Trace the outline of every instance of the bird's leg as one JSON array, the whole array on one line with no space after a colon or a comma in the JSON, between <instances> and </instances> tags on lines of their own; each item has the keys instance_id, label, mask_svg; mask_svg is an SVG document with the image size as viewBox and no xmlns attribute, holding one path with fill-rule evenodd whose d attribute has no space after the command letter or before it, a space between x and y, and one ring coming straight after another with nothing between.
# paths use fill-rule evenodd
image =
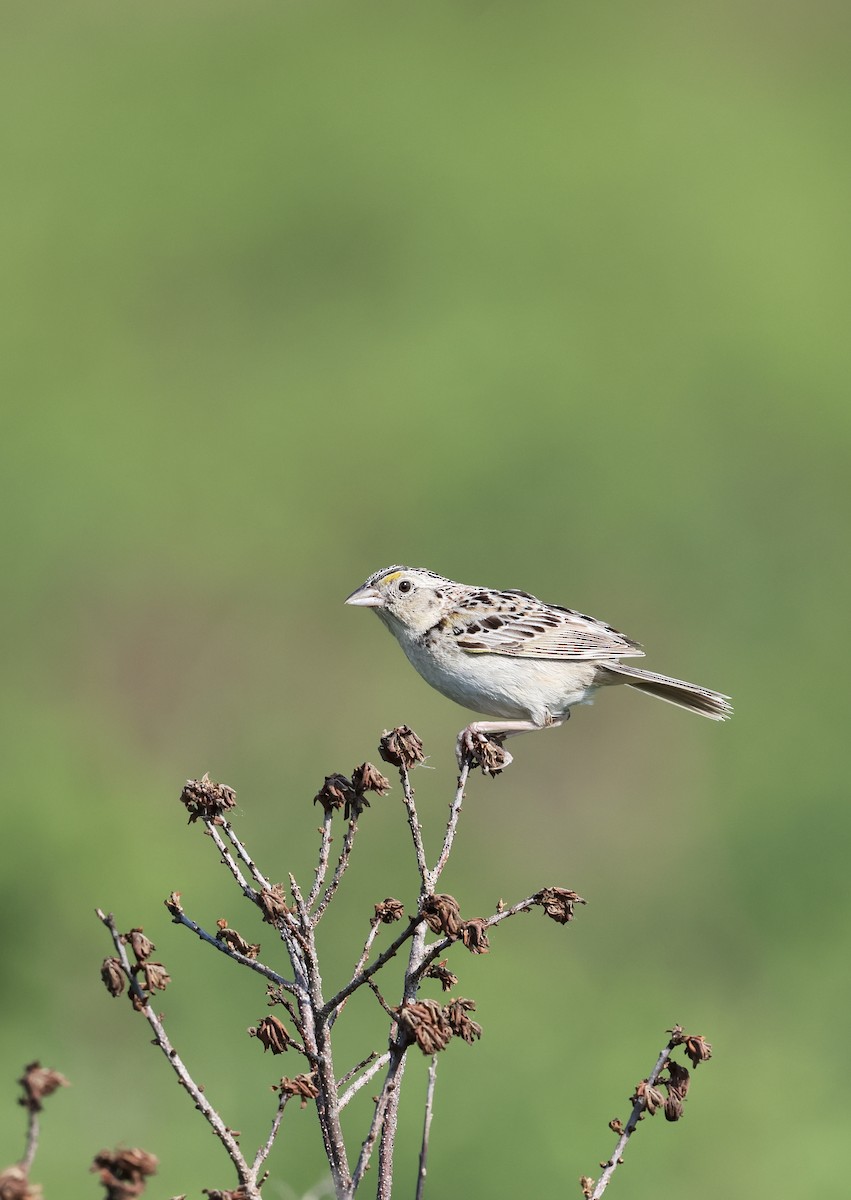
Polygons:
<instances>
[{"instance_id":1,"label":"bird's leg","mask_svg":"<svg viewBox=\"0 0 851 1200\"><path fill-rule=\"evenodd\" d=\"M510 735L534 731L544 727L553 727L563 724L563 719L558 720L550 719L545 726L526 720L504 721L485 721L475 722L460 731L456 743L456 754L460 770L466 758L472 763L479 762L485 774L494 774L512 762L514 757L502 748L504 739ZM493 743L503 751L498 763L485 751L489 743Z\"/></svg>"}]
</instances>

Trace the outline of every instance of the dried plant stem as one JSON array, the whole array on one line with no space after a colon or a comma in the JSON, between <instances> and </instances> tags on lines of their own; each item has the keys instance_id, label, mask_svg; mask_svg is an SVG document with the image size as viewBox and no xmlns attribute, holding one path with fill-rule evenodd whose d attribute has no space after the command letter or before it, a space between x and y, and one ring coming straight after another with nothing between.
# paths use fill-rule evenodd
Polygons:
<instances>
[{"instance_id":1,"label":"dried plant stem","mask_svg":"<svg viewBox=\"0 0 851 1200\"><path fill-rule=\"evenodd\" d=\"M256 1185L256 1173L249 1167L233 1134L207 1099L202 1090L195 1081L171 1044L161 1020L153 1010L152 1004L146 999L133 974L126 951L113 916L97 909L96 914L110 932L117 955L127 979L131 992L137 999L142 1013L154 1032L154 1042L162 1051L181 1083L224 1147L236 1170L241 1185L245 1188L247 1200L260 1200L260 1192Z\"/></svg>"},{"instance_id":2,"label":"dried plant stem","mask_svg":"<svg viewBox=\"0 0 851 1200\"><path fill-rule=\"evenodd\" d=\"M27 1108L28 1116L27 1135L24 1155L19 1164L24 1175L28 1175L34 1161L38 1146L40 1129L39 1114L31 1107Z\"/></svg>"},{"instance_id":3,"label":"dried plant stem","mask_svg":"<svg viewBox=\"0 0 851 1200\"><path fill-rule=\"evenodd\" d=\"M326 877L330 854L330 847L333 839L331 833L333 812L330 808L324 812L323 824L321 831L321 840L317 866L313 883L307 901L307 908L312 908L317 898Z\"/></svg>"},{"instance_id":4,"label":"dried plant stem","mask_svg":"<svg viewBox=\"0 0 851 1200\"><path fill-rule=\"evenodd\" d=\"M293 982L283 977L273 970L257 960L251 959L230 947L224 942L209 933L184 913L180 913L173 916L174 923L179 924L193 932L203 941L228 957L266 978L277 986L294 995L298 993Z\"/></svg>"},{"instance_id":5,"label":"dried plant stem","mask_svg":"<svg viewBox=\"0 0 851 1200\"><path fill-rule=\"evenodd\" d=\"M368 1068L346 1091L340 1098L339 1105L341 1110L346 1107L357 1092L363 1087L388 1063L391 1052L387 1051L372 1062Z\"/></svg>"},{"instance_id":6,"label":"dried plant stem","mask_svg":"<svg viewBox=\"0 0 851 1200\"><path fill-rule=\"evenodd\" d=\"M428 873L428 891L434 893L437 882L448 860L451 851L464 798L465 789L469 774L470 766L469 758L465 758L459 774L455 796L450 806L450 813L440 854L433 870Z\"/></svg>"},{"instance_id":7,"label":"dried plant stem","mask_svg":"<svg viewBox=\"0 0 851 1200\"><path fill-rule=\"evenodd\" d=\"M278 1103L267 1140L258 1150L251 1168L256 1176L272 1149L276 1139L287 1102L292 1098L291 1094L280 1091Z\"/></svg>"},{"instance_id":8,"label":"dried plant stem","mask_svg":"<svg viewBox=\"0 0 851 1200\"><path fill-rule=\"evenodd\" d=\"M235 832L230 822L223 819L222 825L228 838L236 851L238 856L248 868L252 877L261 889L268 890L271 885L269 881L259 870Z\"/></svg>"},{"instance_id":9,"label":"dried plant stem","mask_svg":"<svg viewBox=\"0 0 851 1200\"><path fill-rule=\"evenodd\" d=\"M421 884L420 891L421 897L429 894L431 890L430 873L428 868L422 836L422 831L414 799L414 794L408 770L403 765L399 770L408 822L412 837Z\"/></svg>"},{"instance_id":10,"label":"dried plant stem","mask_svg":"<svg viewBox=\"0 0 851 1200\"><path fill-rule=\"evenodd\" d=\"M358 827L353 817L348 823L344 837L342 849L332 878L313 916L313 924L316 926L333 898L350 861L350 857Z\"/></svg>"},{"instance_id":11,"label":"dried plant stem","mask_svg":"<svg viewBox=\"0 0 851 1200\"><path fill-rule=\"evenodd\" d=\"M597 1182L589 1200L600 1200L604 1193L617 1167L622 1161L622 1156L628 1141L637 1126L646 1106L641 1098L634 1103L633 1109L613 1152ZM669 1054L675 1044L671 1039L661 1051L654 1067L647 1079L648 1085L654 1086L667 1063Z\"/></svg>"},{"instance_id":12,"label":"dried plant stem","mask_svg":"<svg viewBox=\"0 0 851 1200\"><path fill-rule=\"evenodd\" d=\"M427 1165L430 1131L433 1114L433 1106L437 1067L437 1056L433 1054L429 1068L422 1139L421 1146L415 1200L423 1200L424 1189L427 1170Z\"/></svg>"}]
</instances>

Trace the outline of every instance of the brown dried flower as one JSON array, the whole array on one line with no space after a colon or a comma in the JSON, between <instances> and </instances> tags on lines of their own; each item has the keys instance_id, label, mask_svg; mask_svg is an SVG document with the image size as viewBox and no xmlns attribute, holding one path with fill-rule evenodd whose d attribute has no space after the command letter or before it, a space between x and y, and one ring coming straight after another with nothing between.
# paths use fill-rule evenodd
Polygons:
<instances>
[{"instance_id":1,"label":"brown dried flower","mask_svg":"<svg viewBox=\"0 0 851 1200\"><path fill-rule=\"evenodd\" d=\"M326 814L330 814L349 805L355 798L355 791L349 778L339 773L334 773L325 777L324 783L314 798L314 804L320 803Z\"/></svg>"},{"instance_id":2,"label":"brown dried flower","mask_svg":"<svg viewBox=\"0 0 851 1200\"><path fill-rule=\"evenodd\" d=\"M60 1087L69 1086L69 1081L58 1072L51 1069L42 1067L40 1062L36 1061L25 1065L23 1076L17 1081L24 1091L18 1102L30 1112L35 1113L42 1111L42 1100L53 1093Z\"/></svg>"},{"instance_id":3,"label":"brown dried flower","mask_svg":"<svg viewBox=\"0 0 851 1200\"><path fill-rule=\"evenodd\" d=\"M273 1090L277 1090L283 1095L298 1096L301 1100L301 1109L305 1108L308 1100L317 1098L319 1092L315 1075L311 1074L300 1074L293 1078L283 1077L277 1085L273 1085Z\"/></svg>"},{"instance_id":4,"label":"brown dried flower","mask_svg":"<svg viewBox=\"0 0 851 1200\"><path fill-rule=\"evenodd\" d=\"M675 1092L684 1100L689 1090L690 1082L690 1074L687 1068L673 1060L668 1059L665 1065L668 1071L668 1078L665 1082L670 1092Z\"/></svg>"},{"instance_id":5,"label":"brown dried flower","mask_svg":"<svg viewBox=\"0 0 851 1200\"><path fill-rule=\"evenodd\" d=\"M511 757L498 740L480 732L469 735L466 741L466 747L469 754L471 767L480 766L483 775L494 778L500 774L511 761Z\"/></svg>"},{"instance_id":6,"label":"brown dried flower","mask_svg":"<svg viewBox=\"0 0 851 1200\"><path fill-rule=\"evenodd\" d=\"M433 933L443 933L453 939L457 939L461 932L462 924L459 905L452 895L444 894L433 894L423 898L420 908L420 912Z\"/></svg>"},{"instance_id":7,"label":"brown dried flower","mask_svg":"<svg viewBox=\"0 0 851 1200\"><path fill-rule=\"evenodd\" d=\"M444 959L437 963L430 964L423 974L423 978L433 978L438 979L444 992L450 991L458 982L457 976L452 973L446 966L447 959Z\"/></svg>"},{"instance_id":8,"label":"brown dried flower","mask_svg":"<svg viewBox=\"0 0 851 1200\"><path fill-rule=\"evenodd\" d=\"M172 891L169 896L164 902L165 906L176 920L184 911L180 901L181 892Z\"/></svg>"},{"instance_id":9,"label":"brown dried flower","mask_svg":"<svg viewBox=\"0 0 851 1200\"><path fill-rule=\"evenodd\" d=\"M447 1019L454 1035L461 1038L469 1044L481 1037L482 1027L467 1016L468 1012L475 1011L475 1002L468 999L458 998L449 1002L444 1009Z\"/></svg>"},{"instance_id":10,"label":"brown dried flower","mask_svg":"<svg viewBox=\"0 0 851 1200\"><path fill-rule=\"evenodd\" d=\"M379 744L379 755L386 762L401 769L409 770L426 759L423 753L423 744L417 735L406 724L389 731L384 731Z\"/></svg>"},{"instance_id":11,"label":"brown dried flower","mask_svg":"<svg viewBox=\"0 0 851 1200\"><path fill-rule=\"evenodd\" d=\"M658 1110L664 1106L665 1098L661 1091L656 1087L649 1084L647 1080L643 1080L637 1085L633 1100L635 1102L641 1101L649 1115L653 1116Z\"/></svg>"},{"instance_id":12,"label":"brown dried flower","mask_svg":"<svg viewBox=\"0 0 851 1200\"><path fill-rule=\"evenodd\" d=\"M579 904L586 904L585 900L574 891L558 887L545 887L534 896L535 903L543 908L546 915L558 923L565 924L572 920L574 915L574 905Z\"/></svg>"},{"instance_id":13,"label":"brown dried flower","mask_svg":"<svg viewBox=\"0 0 851 1200\"><path fill-rule=\"evenodd\" d=\"M676 1091L672 1091L665 1102L664 1107L664 1113L666 1120L673 1122L678 1120L683 1116L684 1108L682 1099Z\"/></svg>"},{"instance_id":14,"label":"brown dried flower","mask_svg":"<svg viewBox=\"0 0 851 1200\"><path fill-rule=\"evenodd\" d=\"M216 940L220 941L231 949L252 960L256 960L260 951L260 944L249 944L236 930L229 928L227 920L223 918L217 921L218 931L216 935Z\"/></svg>"},{"instance_id":15,"label":"brown dried flower","mask_svg":"<svg viewBox=\"0 0 851 1200\"><path fill-rule=\"evenodd\" d=\"M0 1173L0 1200L42 1200L42 1191L40 1186L29 1183L26 1173L20 1165L13 1165Z\"/></svg>"},{"instance_id":16,"label":"brown dried flower","mask_svg":"<svg viewBox=\"0 0 851 1200\"><path fill-rule=\"evenodd\" d=\"M291 1039L283 1023L275 1015L270 1015L261 1019L256 1027L251 1027L248 1031L249 1035L257 1038L264 1047L264 1051L270 1049L276 1055L287 1051Z\"/></svg>"},{"instance_id":17,"label":"brown dried flower","mask_svg":"<svg viewBox=\"0 0 851 1200\"><path fill-rule=\"evenodd\" d=\"M396 1014L401 1027L411 1040L415 1041L424 1055L431 1055L444 1049L453 1036L453 1031L443 1007L436 1001L427 999L404 1004L393 1010Z\"/></svg>"},{"instance_id":18,"label":"brown dried flower","mask_svg":"<svg viewBox=\"0 0 851 1200\"><path fill-rule=\"evenodd\" d=\"M286 903L286 895L284 885L279 883L268 889L264 889L256 896L256 902L262 912L264 922L274 924L281 918L289 913L289 909Z\"/></svg>"},{"instance_id":19,"label":"brown dried flower","mask_svg":"<svg viewBox=\"0 0 851 1200\"><path fill-rule=\"evenodd\" d=\"M404 912L404 905L398 900L388 896L383 902L375 905L375 918L385 924L389 924L401 919Z\"/></svg>"},{"instance_id":20,"label":"brown dried flower","mask_svg":"<svg viewBox=\"0 0 851 1200\"><path fill-rule=\"evenodd\" d=\"M101 977L107 989L112 996L116 997L122 994L126 986L126 977L119 958L108 957L103 960L101 971Z\"/></svg>"},{"instance_id":21,"label":"brown dried flower","mask_svg":"<svg viewBox=\"0 0 851 1200\"><path fill-rule=\"evenodd\" d=\"M129 944L138 963L144 963L156 948L153 942L144 935L142 927L137 927L130 930L127 934L123 935L121 939L124 944Z\"/></svg>"},{"instance_id":22,"label":"brown dried flower","mask_svg":"<svg viewBox=\"0 0 851 1200\"><path fill-rule=\"evenodd\" d=\"M701 1035L688 1035L684 1041L684 1046L685 1052L695 1068L701 1062L708 1061L712 1055L712 1045Z\"/></svg>"},{"instance_id":23,"label":"brown dried flower","mask_svg":"<svg viewBox=\"0 0 851 1200\"><path fill-rule=\"evenodd\" d=\"M91 1170L99 1174L101 1183L106 1189L106 1200L127 1200L142 1195L146 1186L146 1179L156 1173L159 1164L156 1157L138 1148L101 1152L94 1159Z\"/></svg>"},{"instance_id":24,"label":"brown dried flower","mask_svg":"<svg viewBox=\"0 0 851 1200\"><path fill-rule=\"evenodd\" d=\"M235 791L226 785L215 782L205 773L201 780L188 780L179 798L189 813L189 824L199 819L210 820L220 825L222 814L235 806L236 802Z\"/></svg>"},{"instance_id":25,"label":"brown dried flower","mask_svg":"<svg viewBox=\"0 0 851 1200\"><path fill-rule=\"evenodd\" d=\"M140 969L144 977L144 987L150 993L156 990L164 990L172 980L163 964L158 962L146 962L140 965Z\"/></svg>"},{"instance_id":26,"label":"brown dried flower","mask_svg":"<svg viewBox=\"0 0 851 1200\"><path fill-rule=\"evenodd\" d=\"M369 791L381 796L385 795L391 788L390 782L371 762L364 762L353 770L351 782L356 792L361 793Z\"/></svg>"},{"instance_id":27,"label":"brown dried flower","mask_svg":"<svg viewBox=\"0 0 851 1200\"><path fill-rule=\"evenodd\" d=\"M463 924L461 934L464 946L473 954L483 954L489 952L489 941L486 931L486 920L482 918L473 918Z\"/></svg>"}]
</instances>

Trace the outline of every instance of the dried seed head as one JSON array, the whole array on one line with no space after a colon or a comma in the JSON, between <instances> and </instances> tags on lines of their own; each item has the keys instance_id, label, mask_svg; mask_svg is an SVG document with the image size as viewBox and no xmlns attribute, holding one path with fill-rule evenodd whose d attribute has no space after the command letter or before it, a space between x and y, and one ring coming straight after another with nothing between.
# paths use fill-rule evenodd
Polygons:
<instances>
[{"instance_id":1,"label":"dried seed head","mask_svg":"<svg viewBox=\"0 0 851 1200\"><path fill-rule=\"evenodd\" d=\"M675 1093L685 1100L690 1084L690 1074L687 1068L672 1060L668 1059L665 1065L668 1072L668 1078L665 1082L670 1093Z\"/></svg>"},{"instance_id":2,"label":"dried seed head","mask_svg":"<svg viewBox=\"0 0 851 1200\"><path fill-rule=\"evenodd\" d=\"M475 1011L475 1002L469 999L459 998L451 1001L444 1008L447 1019L454 1035L461 1038L469 1044L481 1037L482 1027L467 1016L468 1012Z\"/></svg>"},{"instance_id":3,"label":"dried seed head","mask_svg":"<svg viewBox=\"0 0 851 1200\"><path fill-rule=\"evenodd\" d=\"M641 1101L649 1115L655 1115L656 1111L664 1106L665 1098L661 1091L656 1087L649 1084L647 1080L643 1080L637 1085L633 1100L633 1102Z\"/></svg>"},{"instance_id":4,"label":"dried seed head","mask_svg":"<svg viewBox=\"0 0 851 1200\"><path fill-rule=\"evenodd\" d=\"M622 1135L624 1131L624 1127L620 1118L613 1118L608 1124L610 1129L618 1135Z\"/></svg>"},{"instance_id":5,"label":"dried seed head","mask_svg":"<svg viewBox=\"0 0 851 1200\"><path fill-rule=\"evenodd\" d=\"M19 1099L19 1103L30 1112L35 1113L40 1112L42 1108L42 1100L50 1095L60 1087L69 1086L69 1081L60 1073L48 1068L43 1068L40 1063L36 1061L25 1066L23 1075L18 1081L24 1093Z\"/></svg>"},{"instance_id":6,"label":"dried seed head","mask_svg":"<svg viewBox=\"0 0 851 1200\"><path fill-rule=\"evenodd\" d=\"M249 1035L257 1038L264 1047L264 1051L269 1050L276 1055L287 1051L291 1039L283 1023L273 1015L263 1017L256 1027L251 1027L248 1031Z\"/></svg>"},{"instance_id":7,"label":"dried seed head","mask_svg":"<svg viewBox=\"0 0 851 1200\"><path fill-rule=\"evenodd\" d=\"M375 905L375 917L383 923L388 924L398 921L402 918L404 911L404 905L398 900L388 896L383 902Z\"/></svg>"},{"instance_id":8,"label":"dried seed head","mask_svg":"<svg viewBox=\"0 0 851 1200\"><path fill-rule=\"evenodd\" d=\"M273 884L271 888L262 890L256 897L256 902L262 912L264 922L274 924L289 913L289 909L286 903L284 884Z\"/></svg>"},{"instance_id":9,"label":"dried seed head","mask_svg":"<svg viewBox=\"0 0 851 1200\"><path fill-rule=\"evenodd\" d=\"M574 915L574 905L579 904L586 904L585 900L574 891L558 887L546 887L534 896L535 903L542 907L546 915L558 923L565 924L572 920Z\"/></svg>"},{"instance_id":10,"label":"dried seed head","mask_svg":"<svg viewBox=\"0 0 851 1200\"><path fill-rule=\"evenodd\" d=\"M132 929L126 934L122 935L121 939L124 944L129 944L138 963L144 963L156 948L153 942L144 935L142 927L137 927Z\"/></svg>"},{"instance_id":11,"label":"dried seed head","mask_svg":"<svg viewBox=\"0 0 851 1200\"><path fill-rule=\"evenodd\" d=\"M260 951L260 944L249 944L236 930L228 928L228 924L225 919L217 920L218 931L215 938L226 945L231 949L252 960L256 960Z\"/></svg>"},{"instance_id":12,"label":"dried seed head","mask_svg":"<svg viewBox=\"0 0 851 1200\"><path fill-rule=\"evenodd\" d=\"M482 918L474 918L462 924L461 935L464 945L472 954L483 954L489 952L489 941L486 931L486 920Z\"/></svg>"},{"instance_id":13,"label":"dried seed head","mask_svg":"<svg viewBox=\"0 0 851 1200\"><path fill-rule=\"evenodd\" d=\"M384 731L379 744L379 755L386 762L401 769L409 770L425 760L422 743L418 736L406 724L389 731Z\"/></svg>"},{"instance_id":14,"label":"dried seed head","mask_svg":"<svg viewBox=\"0 0 851 1200\"><path fill-rule=\"evenodd\" d=\"M677 1092L672 1091L665 1102L664 1107L664 1113L666 1120L673 1122L678 1120L683 1116L684 1110L683 1101Z\"/></svg>"},{"instance_id":15,"label":"dried seed head","mask_svg":"<svg viewBox=\"0 0 851 1200\"><path fill-rule=\"evenodd\" d=\"M689 1035L684 1040L684 1046L685 1052L695 1068L701 1062L708 1061L712 1055L712 1045L701 1035Z\"/></svg>"},{"instance_id":16,"label":"dried seed head","mask_svg":"<svg viewBox=\"0 0 851 1200\"><path fill-rule=\"evenodd\" d=\"M29 1183L26 1173L20 1165L13 1165L0 1173L0 1200L42 1200L42 1191L40 1186Z\"/></svg>"},{"instance_id":17,"label":"dried seed head","mask_svg":"<svg viewBox=\"0 0 851 1200\"><path fill-rule=\"evenodd\" d=\"M206 773L201 780L188 780L179 798L189 813L189 824L199 819L211 820L220 825L222 814L235 806L236 802L235 792L229 786L212 781Z\"/></svg>"},{"instance_id":18,"label":"dried seed head","mask_svg":"<svg viewBox=\"0 0 851 1200\"><path fill-rule=\"evenodd\" d=\"M589 1200L593 1194L595 1186L595 1181L590 1177L582 1175L579 1180L583 1195L585 1200Z\"/></svg>"},{"instance_id":19,"label":"dried seed head","mask_svg":"<svg viewBox=\"0 0 851 1200\"><path fill-rule=\"evenodd\" d=\"M448 992L456 985L458 981L457 977L447 968L446 964L447 960L445 959L437 963L431 963L423 974L423 978L433 978L438 979L444 992Z\"/></svg>"},{"instance_id":20,"label":"dried seed head","mask_svg":"<svg viewBox=\"0 0 851 1200\"><path fill-rule=\"evenodd\" d=\"M165 906L176 920L184 911L180 901L181 892L173 891L164 902Z\"/></svg>"},{"instance_id":21,"label":"dried seed head","mask_svg":"<svg viewBox=\"0 0 851 1200\"><path fill-rule=\"evenodd\" d=\"M444 1049L453 1036L453 1031L443 1007L435 1000L421 1000L416 1002L406 1003L393 1010L397 1017L400 1026L411 1041L415 1041L424 1055L431 1055Z\"/></svg>"},{"instance_id":22,"label":"dried seed head","mask_svg":"<svg viewBox=\"0 0 851 1200\"><path fill-rule=\"evenodd\" d=\"M164 990L172 980L163 964L158 962L146 962L136 969L141 971L144 977L144 987L149 994L156 990Z\"/></svg>"},{"instance_id":23,"label":"dried seed head","mask_svg":"<svg viewBox=\"0 0 851 1200\"><path fill-rule=\"evenodd\" d=\"M442 933L453 939L457 939L461 932L462 924L459 905L452 895L444 894L433 894L423 898L420 908L420 912L433 933Z\"/></svg>"},{"instance_id":24,"label":"dried seed head","mask_svg":"<svg viewBox=\"0 0 851 1200\"><path fill-rule=\"evenodd\" d=\"M356 798L354 789L349 778L339 773L334 773L325 777L324 783L314 798L314 804L320 803L327 815L347 806Z\"/></svg>"},{"instance_id":25,"label":"dried seed head","mask_svg":"<svg viewBox=\"0 0 851 1200\"><path fill-rule=\"evenodd\" d=\"M471 735L470 741L475 743L470 746L470 765L473 769L477 766L481 767L482 774L494 778L500 774L511 761L511 757L500 742L482 733Z\"/></svg>"},{"instance_id":26,"label":"dried seed head","mask_svg":"<svg viewBox=\"0 0 851 1200\"><path fill-rule=\"evenodd\" d=\"M298 1075L294 1078L283 1077L277 1085L273 1085L273 1090L279 1091L281 1095L298 1096L301 1100L301 1109L305 1108L308 1100L316 1098L319 1093L315 1073Z\"/></svg>"},{"instance_id":27,"label":"dried seed head","mask_svg":"<svg viewBox=\"0 0 851 1200\"><path fill-rule=\"evenodd\" d=\"M112 996L116 997L122 994L126 986L126 977L119 959L112 957L108 957L103 960L101 971L101 977L107 989Z\"/></svg>"},{"instance_id":28,"label":"dried seed head","mask_svg":"<svg viewBox=\"0 0 851 1200\"><path fill-rule=\"evenodd\" d=\"M373 792L381 797L391 789L390 781L371 763L365 762L353 770L351 781L356 793Z\"/></svg>"},{"instance_id":29,"label":"dried seed head","mask_svg":"<svg viewBox=\"0 0 851 1200\"><path fill-rule=\"evenodd\" d=\"M158 1161L156 1157L138 1148L101 1152L94 1159L91 1170L99 1174L101 1184L106 1188L106 1200L130 1200L141 1195L145 1190L146 1178L157 1173Z\"/></svg>"}]
</instances>

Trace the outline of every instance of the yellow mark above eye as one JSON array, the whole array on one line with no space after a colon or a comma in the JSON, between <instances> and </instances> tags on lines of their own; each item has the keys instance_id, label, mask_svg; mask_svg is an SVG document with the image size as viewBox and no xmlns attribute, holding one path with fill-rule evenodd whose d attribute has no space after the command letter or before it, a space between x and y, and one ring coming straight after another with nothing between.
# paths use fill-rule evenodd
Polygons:
<instances>
[{"instance_id":1,"label":"yellow mark above eye","mask_svg":"<svg viewBox=\"0 0 851 1200\"><path fill-rule=\"evenodd\" d=\"M402 575L402 571L393 572L382 578L379 585L386 585L391 583Z\"/></svg>"}]
</instances>

